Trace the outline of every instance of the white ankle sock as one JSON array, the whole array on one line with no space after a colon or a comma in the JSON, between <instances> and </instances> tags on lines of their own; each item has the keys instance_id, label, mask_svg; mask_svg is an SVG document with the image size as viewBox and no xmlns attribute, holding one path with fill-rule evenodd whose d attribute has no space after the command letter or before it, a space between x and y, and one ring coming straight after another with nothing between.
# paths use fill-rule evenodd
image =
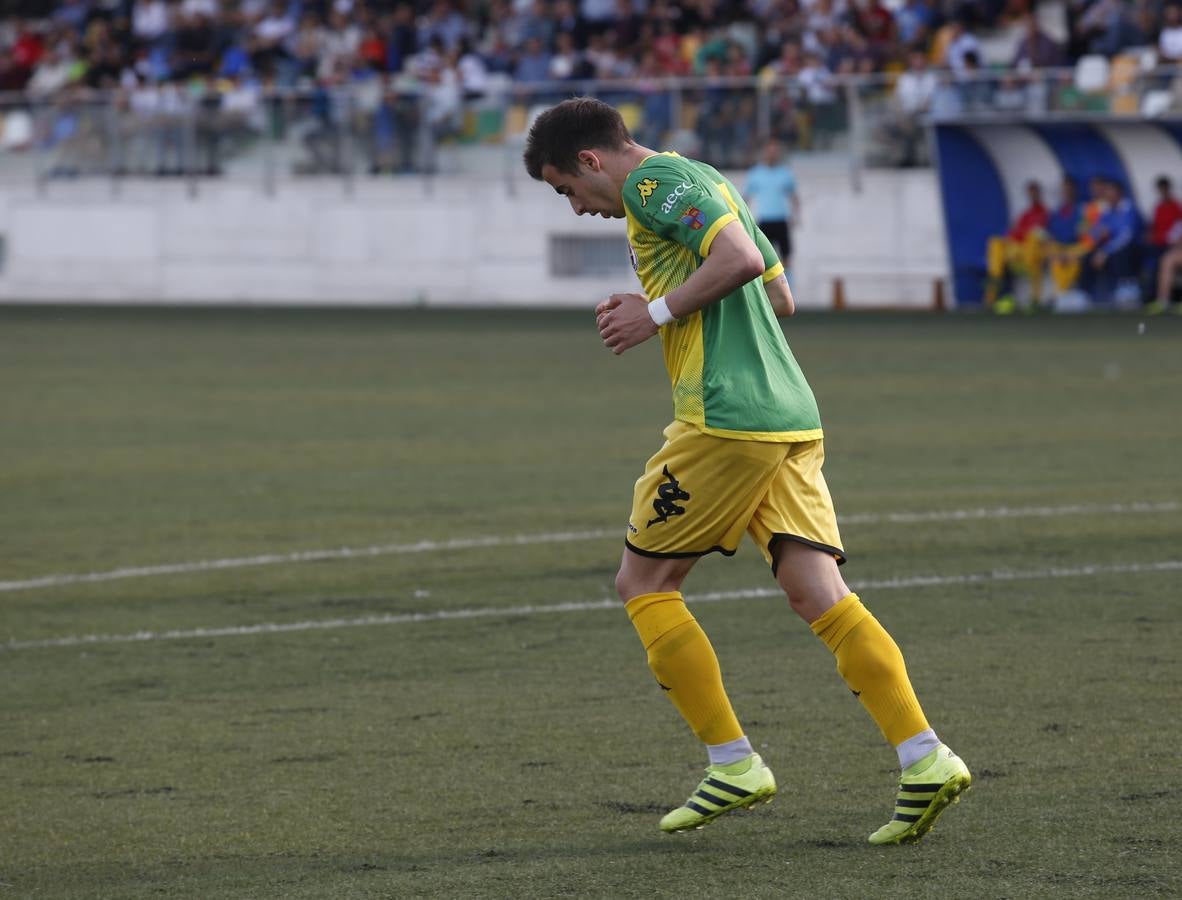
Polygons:
<instances>
[{"instance_id":1,"label":"white ankle sock","mask_svg":"<svg viewBox=\"0 0 1182 900\"><path fill-rule=\"evenodd\" d=\"M916 734L896 746L900 768L905 769L921 759L940 746L940 742L934 730L929 729Z\"/></svg>"},{"instance_id":2,"label":"white ankle sock","mask_svg":"<svg viewBox=\"0 0 1182 900\"><path fill-rule=\"evenodd\" d=\"M754 752L748 739L745 735L735 740L721 744L707 745L710 763L714 765L724 765L741 761Z\"/></svg>"}]
</instances>

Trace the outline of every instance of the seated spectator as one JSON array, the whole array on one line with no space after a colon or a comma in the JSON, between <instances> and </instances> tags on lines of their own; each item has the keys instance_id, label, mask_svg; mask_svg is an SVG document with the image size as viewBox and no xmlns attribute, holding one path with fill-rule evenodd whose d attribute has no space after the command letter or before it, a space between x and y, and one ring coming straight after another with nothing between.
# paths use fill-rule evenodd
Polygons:
<instances>
[{"instance_id":1,"label":"seated spectator","mask_svg":"<svg viewBox=\"0 0 1182 900\"><path fill-rule=\"evenodd\" d=\"M966 21L963 17L952 20L938 32L931 49L931 58L934 65L948 67L959 78L963 76L970 63L966 62L966 57L970 54L979 62L982 50L980 42L976 36L968 30Z\"/></svg>"},{"instance_id":2,"label":"seated spectator","mask_svg":"<svg viewBox=\"0 0 1182 900\"><path fill-rule=\"evenodd\" d=\"M15 24L16 32L15 40L6 51L14 68L16 88L20 89L25 87L46 52L46 46L41 34L29 23L18 19Z\"/></svg>"},{"instance_id":3,"label":"seated spectator","mask_svg":"<svg viewBox=\"0 0 1182 900\"><path fill-rule=\"evenodd\" d=\"M319 18L315 13L307 13L302 17L298 30L290 37L288 45L293 72L296 78L315 78L321 57L325 47L325 31ZM240 62L235 54L230 61L235 63ZM227 57L223 56L223 67Z\"/></svg>"},{"instance_id":4,"label":"seated spectator","mask_svg":"<svg viewBox=\"0 0 1182 900\"><path fill-rule=\"evenodd\" d=\"M387 60L387 49L385 41L376 27L367 27L363 32L355 61L375 70L383 70Z\"/></svg>"},{"instance_id":5,"label":"seated spectator","mask_svg":"<svg viewBox=\"0 0 1182 900\"><path fill-rule=\"evenodd\" d=\"M1022 18L1024 30L1011 59L1011 68L1021 71L1043 68L1060 67L1066 64L1066 57L1060 45L1044 32L1040 27L1037 16L1032 12L1028 12Z\"/></svg>"},{"instance_id":6,"label":"seated spectator","mask_svg":"<svg viewBox=\"0 0 1182 900\"><path fill-rule=\"evenodd\" d=\"M806 2L803 12L804 16L803 27L804 32L819 33L829 29L838 27L846 21L846 17L837 9L833 0L812 0L811 4Z\"/></svg>"},{"instance_id":7,"label":"seated spectator","mask_svg":"<svg viewBox=\"0 0 1182 900\"><path fill-rule=\"evenodd\" d=\"M898 41L909 48L927 44L938 18L934 0L904 0L903 4L896 9L895 18Z\"/></svg>"},{"instance_id":8,"label":"seated spectator","mask_svg":"<svg viewBox=\"0 0 1182 900\"><path fill-rule=\"evenodd\" d=\"M171 9L163 0L136 0L132 8L132 31L136 40L145 44L153 44L165 37L171 26Z\"/></svg>"},{"instance_id":9,"label":"seated spectator","mask_svg":"<svg viewBox=\"0 0 1182 900\"><path fill-rule=\"evenodd\" d=\"M1162 64L1177 64L1182 63L1182 4L1172 3L1163 10L1163 22L1157 43L1158 55Z\"/></svg>"},{"instance_id":10,"label":"seated spectator","mask_svg":"<svg viewBox=\"0 0 1182 900\"><path fill-rule=\"evenodd\" d=\"M661 61L655 50L650 50L642 56L637 75L637 85L641 93L642 111L640 124L637 130L637 139L643 146L654 147L661 147L665 145L666 135L672 130L673 124L672 96L663 83L664 72Z\"/></svg>"},{"instance_id":11,"label":"seated spectator","mask_svg":"<svg viewBox=\"0 0 1182 900\"><path fill-rule=\"evenodd\" d=\"M553 6L551 15L553 23L555 38L563 34L569 35L574 48L581 51L586 45L588 38L588 26L586 21L580 13L574 0L557 0Z\"/></svg>"},{"instance_id":12,"label":"seated spectator","mask_svg":"<svg viewBox=\"0 0 1182 900\"><path fill-rule=\"evenodd\" d=\"M926 137L923 126L923 118L929 112L932 100L939 86L938 76L929 68L926 54L922 48L916 47L908 52L908 69L897 78L892 98L890 114L885 118L879 132L891 165L905 167L927 164Z\"/></svg>"},{"instance_id":13,"label":"seated spectator","mask_svg":"<svg viewBox=\"0 0 1182 900\"><path fill-rule=\"evenodd\" d=\"M542 83L551 79L550 71L551 55L546 49L541 39L536 37L528 38L517 56L513 74L515 81L523 83Z\"/></svg>"},{"instance_id":14,"label":"seated spectator","mask_svg":"<svg viewBox=\"0 0 1182 900\"><path fill-rule=\"evenodd\" d=\"M555 23L550 17L548 8L544 0L535 0L527 11L520 11L511 16L511 22L507 25L510 42L515 46L521 46L533 39L537 40L548 49L553 38Z\"/></svg>"},{"instance_id":15,"label":"seated spectator","mask_svg":"<svg viewBox=\"0 0 1182 900\"><path fill-rule=\"evenodd\" d=\"M1111 57L1125 47L1137 42L1131 35L1132 26L1131 17L1122 0L1095 0L1083 13L1076 22L1076 39L1087 48L1087 52Z\"/></svg>"},{"instance_id":16,"label":"seated spectator","mask_svg":"<svg viewBox=\"0 0 1182 900\"><path fill-rule=\"evenodd\" d=\"M51 45L41 59L26 87L27 92L32 96L39 99L48 97L74 81L76 61L72 58L61 53L58 48Z\"/></svg>"},{"instance_id":17,"label":"seated spectator","mask_svg":"<svg viewBox=\"0 0 1182 900\"><path fill-rule=\"evenodd\" d=\"M1155 180L1155 186L1158 193L1158 201L1154 207L1152 222L1142 248L1142 281L1146 287L1145 296L1157 298L1161 294L1156 290L1158 272L1160 261L1176 241L1175 235L1179 231L1182 220L1182 205L1172 194L1172 186L1170 178L1164 175Z\"/></svg>"},{"instance_id":18,"label":"seated spectator","mask_svg":"<svg viewBox=\"0 0 1182 900\"><path fill-rule=\"evenodd\" d=\"M470 23L460 11L456 9L450 0L435 0L429 12L420 22L418 40L420 46L430 44L437 39L442 43L444 49L448 51L458 48L461 42L469 36Z\"/></svg>"},{"instance_id":19,"label":"seated spectator","mask_svg":"<svg viewBox=\"0 0 1182 900\"><path fill-rule=\"evenodd\" d=\"M720 167L727 165L735 146L734 110L732 93L723 81L723 69L721 61L715 57L708 57L705 62L705 85L701 93L701 100L697 108L696 129L701 154L704 159Z\"/></svg>"},{"instance_id":20,"label":"seated spectator","mask_svg":"<svg viewBox=\"0 0 1182 900\"><path fill-rule=\"evenodd\" d=\"M414 19L414 7L409 3L401 3L395 9L389 20L387 30L388 39L386 47L387 53L386 70L393 73L401 72L409 59L417 53L419 48L418 34Z\"/></svg>"},{"instance_id":21,"label":"seated spectator","mask_svg":"<svg viewBox=\"0 0 1182 900\"><path fill-rule=\"evenodd\" d=\"M990 238L987 243L986 256L987 279L985 293L985 304L999 314L1013 312L1016 304L1010 290L1001 296L1002 287L1009 287L1013 276L1020 273L1031 277L1032 301L1036 306L1040 301L1041 276L1041 257L1042 235L1048 223L1049 213L1043 202L1041 187L1036 181L1029 181L1026 186L1029 205L1018 217L1006 235Z\"/></svg>"},{"instance_id":22,"label":"seated spectator","mask_svg":"<svg viewBox=\"0 0 1182 900\"><path fill-rule=\"evenodd\" d=\"M464 101L480 100L487 93L489 86L489 70L481 56L473 50L468 39L463 39L453 52L456 70L459 75Z\"/></svg>"},{"instance_id":23,"label":"seated spectator","mask_svg":"<svg viewBox=\"0 0 1182 900\"><path fill-rule=\"evenodd\" d=\"M323 81L334 79L342 65L348 65L358 52L363 35L361 28L352 22L346 14L338 9L334 9L329 18L328 27L324 30L321 46L321 54L316 69L316 78ZM269 69L258 69L256 64L256 72L265 72Z\"/></svg>"},{"instance_id":24,"label":"seated spectator","mask_svg":"<svg viewBox=\"0 0 1182 900\"><path fill-rule=\"evenodd\" d=\"M251 58L252 66L256 72L279 70L290 58L286 45L287 40L295 33L295 24L288 15L286 6L279 0L273 0L265 15L254 25ZM178 33L178 46L182 37Z\"/></svg>"},{"instance_id":25,"label":"seated spectator","mask_svg":"<svg viewBox=\"0 0 1182 900\"><path fill-rule=\"evenodd\" d=\"M843 25L820 35L826 67L835 74L869 74L875 72L878 65L867 41L856 29L849 25Z\"/></svg>"},{"instance_id":26,"label":"seated spectator","mask_svg":"<svg viewBox=\"0 0 1182 900\"><path fill-rule=\"evenodd\" d=\"M804 94L805 107L808 111L808 120L811 130L807 143L812 146L829 146L834 136L844 124L844 111L838 96L839 86L833 73L828 69L820 55L807 51L804 56L804 64L797 77L798 83Z\"/></svg>"},{"instance_id":27,"label":"seated spectator","mask_svg":"<svg viewBox=\"0 0 1182 900\"><path fill-rule=\"evenodd\" d=\"M967 113L986 112L992 110L994 102L995 86L992 80L982 71L980 57L976 51L971 50L964 54L959 73L954 72L955 86L959 94L962 111Z\"/></svg>"},{"instance_id":28,"label":"seated spectator","mask_svg":"<svg viewBox=\"0 0 1182 900\"><path fill-rule=\"evenodd\" d=\"M890 12L885 8L880 0L865 0L865 2L853 5L850 13L853 25L867 43L868 49L876 62L876 66L880 67L894 56L897 46L897 33L895 21Z\"/></svg>"},{"instance_id":29,"label":"seated spectator","mask_svg":"<svg viewBox=\"0 0 1182 900\"><path fill-rule=\"evenodd\" d=\"M311 110L313 125L301 138L307 153L307 159L295 163L294 170L297 174L315 175L322 174L338 174L343 171L342 148L341 137L345 122L345 111L338 91L347 78L346 67L342 62L329 77L318 80L311 94Z\"/></svg>"}]
</instances>

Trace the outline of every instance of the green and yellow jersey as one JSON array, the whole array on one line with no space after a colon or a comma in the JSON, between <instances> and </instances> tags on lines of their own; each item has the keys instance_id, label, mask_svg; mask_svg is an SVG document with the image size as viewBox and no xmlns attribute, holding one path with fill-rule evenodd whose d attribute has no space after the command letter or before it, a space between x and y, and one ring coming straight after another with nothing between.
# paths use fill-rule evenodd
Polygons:
<instances>
[{"instance_id":1,"label":"green and yellow jersey","mask_svg":"<svg viewBox=\"0 0 1182 900\"><path fill-rule=\"evenodd\" d=\"M762 252L766 266L762 281L756 278L714 304L660 328L666 365L672 382L675 418L719 437L778 442L810 441L823 437L815 398L788 346L762 285L783 273L783 265L756 224L739 191L713 167L669 152L648 157L628 175L623 192L632 262L645 292L650 299L665 295L684 283L705 259L719 230L737 219Z\"/></svg>"}]
</instances>

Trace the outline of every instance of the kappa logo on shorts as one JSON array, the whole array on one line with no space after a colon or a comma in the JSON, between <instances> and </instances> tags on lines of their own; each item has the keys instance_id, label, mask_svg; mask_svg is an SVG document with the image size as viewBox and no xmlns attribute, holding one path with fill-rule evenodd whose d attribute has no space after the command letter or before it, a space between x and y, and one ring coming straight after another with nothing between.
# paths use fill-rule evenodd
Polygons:
<instances>
[{"instance_id":1,"label":"kappa logo on shorts","mask_svg":"<svg viewBox=\"0 0 1182 900\"><path fill-rule=\"evenodd\" d=\"M676 501L687 501L691 498L690 494L682 489L677 478L671 473L666 464L663 468L663 473L668 481L659 485L657 491L658 496L653 502L653 507L657 515L654 519L648 521L647 527L667 522L670 517L684 514L686 510L684 506L678 506Z\"/></svg>"}]
</instances>

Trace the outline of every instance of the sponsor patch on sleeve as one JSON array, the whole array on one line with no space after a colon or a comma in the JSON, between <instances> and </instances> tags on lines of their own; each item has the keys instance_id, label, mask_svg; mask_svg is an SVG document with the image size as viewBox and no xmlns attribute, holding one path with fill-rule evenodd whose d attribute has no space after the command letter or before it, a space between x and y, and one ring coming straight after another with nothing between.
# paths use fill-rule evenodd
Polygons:
<instances>
[{"instance_id":1,"label":"sponsor patch on sleeve","mask_svg":"<svg viewBox=\"0 0 1182 900\"><path fill-rule=\"evenodd\" d=\"M705 224L705 216L703 212L696 207L691 206L684 211L680 218L681 223L695 231L701 229Z\"/></svg>"}]
</instances>

